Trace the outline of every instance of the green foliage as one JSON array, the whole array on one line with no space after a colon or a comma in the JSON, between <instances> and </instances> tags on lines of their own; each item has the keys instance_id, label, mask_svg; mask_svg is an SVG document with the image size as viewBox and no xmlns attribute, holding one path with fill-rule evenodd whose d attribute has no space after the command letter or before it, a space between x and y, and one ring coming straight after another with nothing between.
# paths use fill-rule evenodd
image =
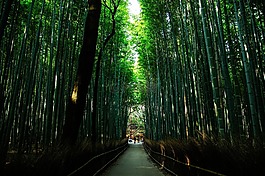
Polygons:
<instances>
[{"instance_id":1,"label":"green foliage","mask_svg":"<svg viewBox=\"0 0 265 176\"><path fill-rule=\"evenodd\" d=\"M20 0L20 4L24 5L28 5L33 2L32 1L32 0Z\"/></svg>"},{"instance_id":2,"label":"green foliage","mask_svg":"<svg viewBox=\"0 0 265 176\"><path fill-rule=\"evenodd\" d=\"M229 140L259 137L264 136L265 123L264 118L264 59L265 45L263 41L265 37L264 6L260 1L243 1L221 0L213 1L199 0L166 0L162 1L148 0L140 0L141 14L133 17L129 16L127 0L103 1L100 25L97 48L97 56L106 38L111 32L113 26L112 11L115 5L120 2L115 18L116 25L114 37L108 42L103 52L103 59L101 67L98 94L98 134L104 134L103 140L120 138L123 134L131 108L142 106L145 114L140 115L146 119L147 134L150 138L161 139L169 135L181 139L196 137L200 133L222 135ZM55 144L60 137L65 118L67 104L73 85L77 68L77 63L83 39L85 19L88 11L87 1L23 0L14 2L11 9L0 45L0 83L4 90L4 107L6 111L2 113L0 121L0 139L11 148L22 153L38 152ZM79 135L80 140L90 135L93 97L94 76L87 97L87 105ZM6 151L1 143L1 151ZM252 130L257 129L257 134Z\"/></svg>"},{"instance_id":3,"label":"green foliage","mask_svg":"<svg viewBox=\"0 0 265 176\"><path fill-rule=\"evenodd\" d=\"M259 89L259 85L263 86L264 82L259 79L264 73L264 69L258 69L265 64L260 56L264 54L264 45L259 42L263 37L264 25L261 19L265 16L259 3L250 4L249 2L224 0L216 1L186 1L182 0L176 1L153 1L141 0L142 13L141 18L136 20L133 28L137 37L133 39L137 46L137 50L139 54L139 63L146 80L144 88L145 96L146 114L150 128L150 136L154 139L159 139L172 134L178 138L194 137L198 131L230 138L233 140L241 136L247 137L260 136L260 126L264 126L265 122L257 121L265 112L258 108L264 101L264 97ZM254 129L246 136L248 129Z\"/></svg>"}]
</instances>

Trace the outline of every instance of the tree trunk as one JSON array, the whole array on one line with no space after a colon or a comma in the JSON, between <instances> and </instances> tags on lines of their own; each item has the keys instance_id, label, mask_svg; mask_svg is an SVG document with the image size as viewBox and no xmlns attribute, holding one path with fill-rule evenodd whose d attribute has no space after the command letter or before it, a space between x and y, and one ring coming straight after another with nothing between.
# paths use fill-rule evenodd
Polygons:
<instances>
[{"instance_id":1,"label":"tree trunk","mask_svg":"<svg viewBox=\"0 0 265 176\"><path fill-rule=\"evenodd\" d=\"M62 144L70 145L74 145L77 139L78 135L79 128L83 115L84 108L86 104L86 97L88 90L88 86L90 82L92 76L95 57L96 48L98 33L99 22L101 9L101 0L89 0L89 9L86 20L83 41L83 43L79 57L79 61L78 66L77 75L73 89L70 96L66 113L65 125L64 126L62 138Z\"/></svg>"}]
</instances>

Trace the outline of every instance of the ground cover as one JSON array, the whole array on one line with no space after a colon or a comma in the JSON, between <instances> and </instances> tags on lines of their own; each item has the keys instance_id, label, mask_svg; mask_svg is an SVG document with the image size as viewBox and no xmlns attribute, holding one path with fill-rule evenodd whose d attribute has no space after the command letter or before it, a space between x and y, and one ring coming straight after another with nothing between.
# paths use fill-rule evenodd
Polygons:
<instances>
[{"instance_id":1,"label":"ground cover","mask_svg":"<svg viewBox=\"0 0 265 176\"><path fill-rule=\"evenodd\" d=\"M109 141L104 144L97 143L94 148L90 141L85 141L81 142L73 147L58 146L56 147L50 148L38 154L31 153L23 154L19 155L15 153L9 155L4 171L3 175L8 176L18 175L22 176L23 175L27 176L36 175L40 176L49 175L56 175L58 176L63 175L67 175L73 171L81 166L89 160L94 157L127 144L127 138L121 140L113 140ZM92 175L99 169L103 166L120 151L116 151L111 154L101 157L95 162L91 162L90 164L86 166L87 174L91 173Z\"/></svg>"},{"instance_id":2,"label":"ground cover","mask_svg":"<svg viewBox=\"0 0 265 176\"><path fill-rule=\"evenodd\" d=\"M232 143L223 139L211 138L205 137L207 138L199 139L191 138L186 141L171 139L156 141L146 139L145 141L146 145L150 147L154 151L162 154L165 153L165 155L175 159L176 160L186 164L181 166L179 165L174 165L172 168L172 163L165 157L155 157L160 161L161 165L163 162L165 166L171 168L174 172L178 172L179 175L183 174L187 175L204 175L207 173L201 174L190 166L195 166L215 172L216 174L233 175L261 175L265 173L265 168L263 164L265 157L265 149L262 144L257 143L254 145L252 140L238 141ZM214 175L213 173L208 175Z\"/></svg>"}]
</instances>

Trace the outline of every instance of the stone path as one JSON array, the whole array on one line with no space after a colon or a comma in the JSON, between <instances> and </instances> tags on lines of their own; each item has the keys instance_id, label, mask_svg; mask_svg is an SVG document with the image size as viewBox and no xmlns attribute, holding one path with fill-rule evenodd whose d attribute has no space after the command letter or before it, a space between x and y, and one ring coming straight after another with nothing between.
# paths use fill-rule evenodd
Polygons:
<instances>
[{"instance_id":1,"label":"stone path","mask_svg":"<svg viewBox=\"0 0 265 176\"><path fill-rule=\"evenodd\" d=\"M111 165L100 175L103 176L164 176L165 174L161 171L159 170L158 166L154 163L152 161L147 154L144 149L142 145L143 144L129 144L129 146L127 150Z\"/></svg>"}]
</instances>

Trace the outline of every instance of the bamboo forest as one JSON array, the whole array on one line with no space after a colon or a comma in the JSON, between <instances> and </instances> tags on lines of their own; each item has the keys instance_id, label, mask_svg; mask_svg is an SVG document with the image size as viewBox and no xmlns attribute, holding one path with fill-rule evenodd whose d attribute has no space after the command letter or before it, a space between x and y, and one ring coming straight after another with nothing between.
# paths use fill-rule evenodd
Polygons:
<instances>
[{"instance_id":1,"label":"bamboo forest","mask_svg":"<svg viewBox=\"0 0 265 176\"><path fill-rule=\"evenodd\" d=\"M97 171L114 157L123 148L128 146L128 139L133 137L143 141L146 151L174 175L263 175L265 171L264 164L265 152L265 0L135 0L140 8L138 13L131 13L131 0L0 0L0 175L68 175L85 163L87 168L78 175L96 175ZM167 160L172 157L175 162Z\"/></svg>"}]
</instances>

